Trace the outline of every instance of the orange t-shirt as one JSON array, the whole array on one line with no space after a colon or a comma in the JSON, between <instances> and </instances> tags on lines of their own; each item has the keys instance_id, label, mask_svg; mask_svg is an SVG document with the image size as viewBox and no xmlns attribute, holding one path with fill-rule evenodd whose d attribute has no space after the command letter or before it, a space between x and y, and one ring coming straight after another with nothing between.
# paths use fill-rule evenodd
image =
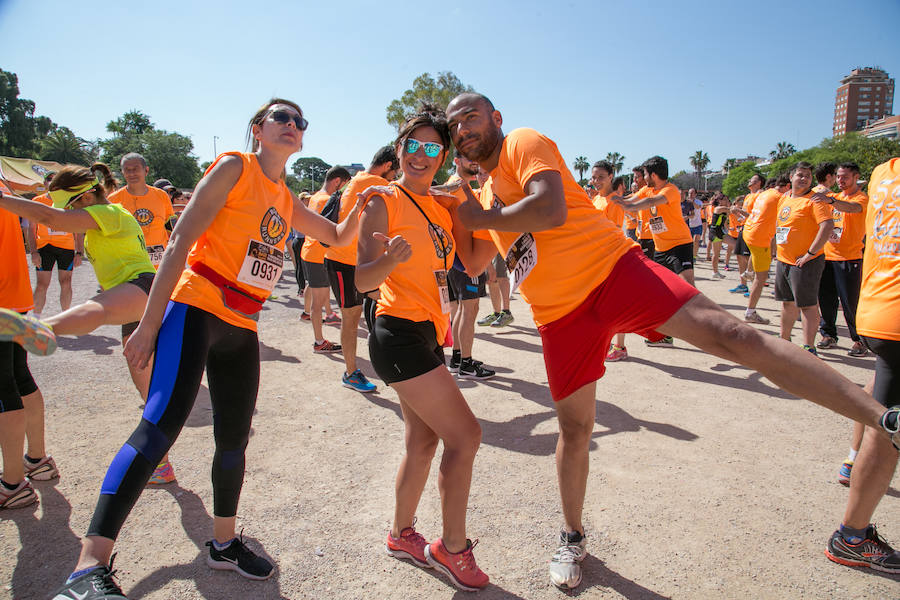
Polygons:
<instances>
[{"instance_id":1,"label":"orange t-shirt","mask_svg":"<svg viewBox=\"0 0 900 600\"><path fill-rule=\"evenodd\" d=\"M352 178L343 191L341 198L341 205L338 222L343 221L357 203L357 194L374 185L388 185L388 181L382 177L370 174L364 171L360 171ZM357 236L354 236L350 244L340 247L331 246L326 249L324 257L330 260L349 265L357 265Z\"/></svg>"},{"instance_id":2,"label":"orange t-shirt","mask_svg":"<svg viewBox=\"0 0 900 600\"><path fill-rule=\"evenodd\" d=\"M734 238L738 238L741 232L741 228L747 219L742 215L733 213L728 213L728 235Z\"/></svg>"},{"instance_id":3,"label":"orange t-shirt","mask_svg":"<svg viewBox=\"0 0 900 600\"><path fill-rule=\"evenodd\" d=\"M169 238L169 234L164 225L174 218L174 209L168 194L164 191L148 185L148 192L142 196L133 195L124 187L109 195L108 199L112 202L120 204L133 215L140 226L145 239L148 254L154 267L158 267Z\"/></svg>"},{"instance_id":4,"label":"orange t-shirt","mask_svg":"<svg viewBox=\"0 0 900 600\"><path fill-rule=\"evenodd\" d=\"M614 202L610 202L607 198L599 194L598 194L593 198L592 202L597 209L608 219L614 223L618 228L622 227L625 215L624 207Z\"/></svg>"},{"instance_id":5,"label":"orange t-shirt","mask_svg":"<svg viewBox=\"0 0 900 600\"><path fill-rule=\"evenodd\" d=\"M833 195L834 199L861 205L863 210L859 213L844 213L832 206L833 219L835 228L824 249L826 260L835 261L857 260L863 258L863 242L866 232L866 210L868 202L868 196L860 190L849 196L842 192Z\"/></svg>"},{"instance_id":6,"label":"orange t-shirt","mask_svg":"<svg viewBox=\"0 0 900 600\"><path fill-rule=\"evenodd\" d=\"M742 234L745 242L749 245L768 248L775 234L776 220L778 212L778 205L781 195L775 187L759 193L752 201L752 206L748 208L745 200L745 210L750 213L745 222Z\"/></svg>"},{"instance_id":7,"label":"orange t-shirt","mask_svg":"<svg viewBox=\"0 0 900 600\"><path fill-rule=\"evenodd\" d=\"M41 248L45 246L50 245L63 249L74 250L75 246L74 234L68 232L53 230L41 223L35 223L35 239L37 248ZM47 206L52 206L52 199L46 194L41 194L32 199L33 201L42 203Z\"/></svg>"},{"instance_id":8,"label":"orange t-shirt","mask_svg":"<svg viewBox=\"0 0 900 600\"><path fill-rule=\"evenodd\" d=\"M0 209L0 271L3 275L0 279L0 307L20 312L25 312L33 308L33 298L22 230L18 216L4 209ZM7 194L11 194L10 190L0 181L0 191Z\"/></svg>"},{"instance_id":9,"label":"orange t-shirt","mask_svg":"<svg viewBox=\"0 0 900 600\"><path fill-rule=\"evenodd\" d=\"M664 252L676 246L687 244L692 244L693 239L688 226L683 217L681 207L681 195L675 184L667 183L657 191L651 187L645 197L661 195L665 197L668 202L649 208L646 212L648 216L648 228L653 236L655 251Z\"/></svg>"},{"instance_id":10,"label":"orange t-shirt","mask_svg":"<svg viewBox=\"0 0 900 600\"><path fill-rule=\"evenodd\" d=\"M624 212L623 218L625 225L626 229L632 230L636 230L638 225L638 216L628 212Z\"/></svg>"},{"instance_id":11,"label":"orange t-shirt","mask_svg":"<svg viewBox=\"0 0 900 600\"><path fill-rule=\"evenodd\" d=\"M402 235L410 245L413 255L408 261L398 264L379 287L380 296L377 302L376 315L388 315L417 322L430 321L434 324L437 336L436 343L443 344L450 324L449 312L443 311L438 279L446 286L446 272L453 264L455 253L454 241L452 237L452 220L448 211L430 196L421 196L406 190L427 215L434 227L430 226L425 217L395 183L392 194L384 196L388 219L388 237ZM449 311L449 295L445 300Z\"/></svg>"},{"instance_id":12,"label":"orange t-shirt","mask_svg":"<svg viewBox=\"0 0 900 600\"><path fill-rule=\"evenodd\" d=\"M870 197L865 228L867 239L863 261L861 293L856 316L856 328L861 335L880 339L900 341L900 158L894 158L873 169L868 188Z\"/></svg>"},{"instance_id":13,"label":"orange t-shirt","mask_svg":"<svg viewBox=\"0 0 900 600\"><path fill-rule=\"evenodd\" d=\"M187 260L188 266L201 262L231 282L233 286L254 296L264 298L269 296L283 267L284 248L293 214L293 198L283 180L271 181L260 168L256 154L229 152L219 155L207 170L207 174L225 156L239 156L243 162L243 169L240 177L229 193L224 204L208 228L193 245ZM256 331L256 320L225 306L222 291L205 278L188 269L183 273L171 297L174 301L194 306L208 312L233 325Z\"/></svg>"},{"instance_id":14,"label":"orange t-shirt","mask_svg":"<svg viewBox=\"0 0 900 600\"><path fill-rule=\"evenodd\" d=\"M649 240L653 239L649 224L649 220L650 216L648 210L642 210L637 213L637 224L636 233L639 240ZM652 188L645 185L636 192L633 197L635 199L642 199L652 195Z\"/></svg>"},{"instance_id":15,"label":"orange t-shirt","mask_svg":"<svg viewBox=\"0 0 900 600\"><path fill-rule=\"evenodd\" d=\"M546 171L556 171L561 175L568 214L565 223L552 229L526 234L489 230L488 234L500 252L505 255L519 238L523 238L522 247L527 247L527 235L533 235L536 262L520 287L522 295L531 306L535 323L545 325L571 313L608 276L621 256L637 245L629 239L607 219L597 218L597 211L584 191L575 180L553 141L532 129L520 128L512 131L504 138L498 164L482 189L481 200L484 207L513 205L526 197L525 186L536 174ZM475 237L487 239L485 232L474 232Z\"/></svg>"},{"instance_id":16,"label":"orange t-shirt","mask_svg":"<svg viewBox=\"0 0 900 600\"><path fill-rule=\"evenodd\" d=\"M802 196L793 197L791 191L783 195L778 204L778 211L776 223L777 260L789 264L793 264L808 251L819 230L819 224L832 219L832 208L829 204L810 201L811 191ZM824 251L820 250L815 256L822 255Z\"/></svg>"},{"instance_id":17,"label":"orange t-shirt","mask_svg":"<svg viewBox=\"0 0 900 600\"><path fill-rule=\"evenodd\" d=\"M305 240L301 249L301 260L311 263L323 263L326 251L326 248L317 240L306 234ZM331 196L326 192L321 190L310 196L309 201L308 208L315 213L319 214Z\"/></svg>"}]
</instances>

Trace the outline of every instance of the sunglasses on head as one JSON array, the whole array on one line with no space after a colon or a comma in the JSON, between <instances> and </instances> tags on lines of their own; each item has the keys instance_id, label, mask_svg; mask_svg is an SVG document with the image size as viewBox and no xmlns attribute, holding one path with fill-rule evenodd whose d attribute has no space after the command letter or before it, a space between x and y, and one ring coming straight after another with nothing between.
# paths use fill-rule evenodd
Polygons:
<instances>
[{"instance_id":1,"label":"sunglasses on head","mask_svg":"<svg viewBox=\"0 0 900 600\"><path fill-rule=\"evenodd\" d=\"M406 152L409 154L415 154L421 146L423 149L426 156L432 158L437 157L443 148L441 144L433 142L423 142L409 137L406 141Z\"/></svg>"},{"instance_id":2,"label":"sunglasses on head","mask_svg":"<svg viewBox=\"0 0 900 600\"><path fill-rule=\"evenodd\" d=\"M269 116L274 121L281 124L288 124L291 120L299 131L305 131L308 126L308 121L299 115L282 109L272 111Z\"/></svg>"}]
</instances>

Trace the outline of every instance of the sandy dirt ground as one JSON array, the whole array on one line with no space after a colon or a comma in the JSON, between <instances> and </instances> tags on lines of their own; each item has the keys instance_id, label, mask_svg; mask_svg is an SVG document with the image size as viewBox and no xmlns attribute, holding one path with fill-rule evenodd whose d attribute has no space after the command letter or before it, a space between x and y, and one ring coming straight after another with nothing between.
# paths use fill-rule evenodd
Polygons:
<instances>
[{"instance_id":1,"label":"sandy dirt ground","mask_svg":"<svg viewBox=\"0 0 900 600\"><path fill-rule=\"evenodd\" d=\"M848 491L834 479L848 448L851 424L843 418L779 390L758 374L677 342L675 349L647 348L638 336L628 336L629 361L611 364L599 386L585 514L590 554L584 562L584 583L573 595L584 598L900 598L900 578L838 566L823 556L824 545L842 517ZM268 582L254 582L206 567L204 543L211 538L211 492L212 418L208 390L202 388L188 423L171 452L178 482L145 490L116 543L118 580L131 599L463 598L441 575L386 556L383 543L392 515L394 477L402 451L403 427L396 395L380 382L376 394L363 395L340 386L341 359L311 353L312 326L300 321L296 287L286 273L260 319L262 375L238 520L249 546L274 560L279 570ZM546 568L562 523L554 464L557 426L542 359L540 341L524 301L513 296L514 324L503 329L477 328L474 355L498 371L492 381L458 383L483 427L483 442L476 461L468 515L469 537L480 540L475 557L493 582L477 596L486 599L548 599L566 596L549 583ZM0 598L48 599L74 566L107 465L139 420L141 402L129 379L117 327L105 327L86 337L62 339L56 355L31 359L32 371L46 398L47 444L62 473L58 482L38 482L39 506L0 514ZM849 341L843 328L840 349L823 352L823 360L861 386L871 375L875 359L846 357ZM745 298L728 292L737 277L712 282L708 263L698 264L698 287L736 316L742 314ZM418 530L430 539L440 534L440 511L436 480L440 449L418 512ZM900 493L896 479L874 517L888 539L900 546ZM75 302L91 297L97 285L88 266L75 271ZM760 312L777 323L777 307L767 287ZM361 368L372 376L364 330L359 330ZM58 311L55 281L45 315ZM329 338L338 340L338 328L327 327ZM777 334L774 324L761 329Z\"/></svg>"}]
</instances>

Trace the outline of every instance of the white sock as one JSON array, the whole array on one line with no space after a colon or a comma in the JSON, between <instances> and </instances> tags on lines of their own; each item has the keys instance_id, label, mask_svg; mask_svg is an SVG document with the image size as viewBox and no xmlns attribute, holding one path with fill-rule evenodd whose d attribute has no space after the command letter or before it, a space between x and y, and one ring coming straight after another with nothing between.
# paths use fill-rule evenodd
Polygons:
<instances>
[{"instance_id":1,"label":"white sock","mask_svg":"<svg viewBox=\"0 0 900 600\"><path fill-rule=\"evenodd\" d=\"M847 462L851 462L855 461L856 456L857 458L858 451L851 448L848 454L847 461Z\"/></svg>"},{"instance_id":2,"label":"white sock","mask_svg":"<svg viewBox=\"0 0 900 600\"><path fill-rule=\"evenodd\" d=\"M756 312L755 309L751 308L747 308L745 314L745 316L749 316Z\"/></svg>"},{"instance_id":3,"label":"white sock","mask_svg":"<svg viewBox=\"0 0 900 600\"><path fill-rule=\"evenodd\" d=\"M324 339L320 340L317 340L315 341L316 345L320 345L324 343Z\"/></svg>"}]
</instances>

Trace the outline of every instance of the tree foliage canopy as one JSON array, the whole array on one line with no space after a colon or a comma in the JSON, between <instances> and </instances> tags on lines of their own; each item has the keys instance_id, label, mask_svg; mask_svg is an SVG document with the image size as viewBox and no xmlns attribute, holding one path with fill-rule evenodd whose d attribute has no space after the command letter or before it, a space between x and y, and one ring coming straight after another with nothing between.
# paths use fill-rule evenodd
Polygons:
<instances>
[{"instance_id":1,"label":"tree foliage canopy","mask_svg":"<svg viewBox=\"0 0 900 600\"><path fill-rule=\"evenodd\" d=\"M42 116L35 116L35 102L19 97L18 79L16 74L0 69L0 155L36 159L42 140L57 129L57 125L49 118Z\"/></svg>"},{"instance_id":2,"label":"tree foliage canopy","mask_svg":"<svg viewBox=\"0 0 900 600\"><path fill-rule=\"evenodd\" d=\"M148 116L137 110L132 110L107 124L107 128L114 136L100 142L102 160L114 170L119 168L121 159L126 153L137 152L144 156L150 168L149 182L162 177L168 179L177 187L193 187L201 174L196 157L192 154L193 144L189 137L179 134L157 129Z\"/></svg>"},{"instance_id":3,"label":"tree foliage canopy","mask_svg":"<svg viewBox=\"0 0 900 600\"><path fill-rule=\"evenodd\" d=\"M303 157L296 160L290 168L298 180L297 184L301 191L305 189L313 192L319 189L323 184L325 175L332 166L318 157Z\"/></svg>"},{"instance_id":4,"label":"tree foliage canopy","mask_svg":"<svg viewBox=\"0 0 900 600\"><path fill-rule=\"evenodd\" d=\"M900 142L884 138L867 138L855 131L842 136L825 139L816 146L794 153L758 168L751 163L745 163L731 170L723 185L723 192L729 196L746 193L746 185L753 173L758 171L768 178L787 173L796 162L805 161L815 165L819 163L829 161L837 163L853 161L860 166L860 178L867 181L875 167L893 157L900 156Z\"/></svg>"},{"instance_id":5,"label":"tree foliage canopy","mask_svg":"<svg viewBox=\"0 0 900 600\"><path fill-rule=\"evenodd\" d=\"M386 109L386 116L387 122L399 131L408 116L416 113L423 102L431 104L445 110L452 99L461 93L474 91L473 87L463 84L453 72L446 71L437 73L437 80L428 73L424 73L415 79L411 88L406 90L399 99L393 100ZM442 182L446 180L453 165L453 158L452 153L448 153L447 158L435 177L438 182Z\"/></svg>"}]
</instances>

